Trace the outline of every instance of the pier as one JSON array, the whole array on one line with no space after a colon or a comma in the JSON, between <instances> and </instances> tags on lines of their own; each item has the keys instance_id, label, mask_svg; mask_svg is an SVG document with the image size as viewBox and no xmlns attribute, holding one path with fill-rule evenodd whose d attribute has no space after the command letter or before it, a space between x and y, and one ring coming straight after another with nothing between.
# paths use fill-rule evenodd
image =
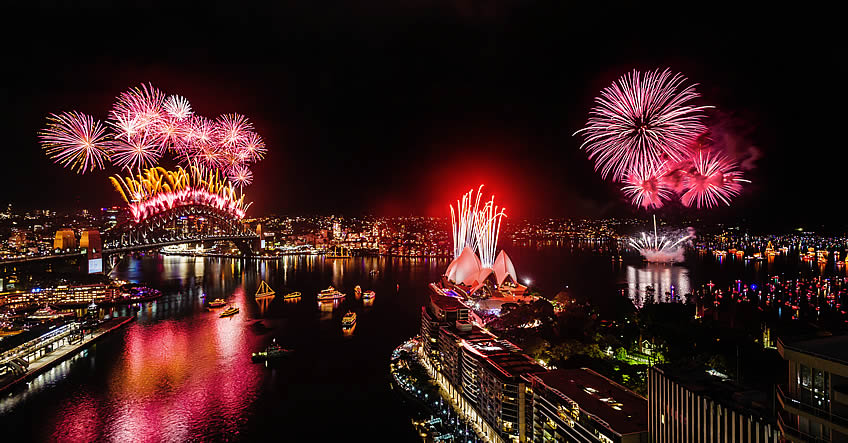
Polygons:
<instances>
[{"instance_id":1,"label":"pier","mask_svg":"<svg viewBox=\"0 0 848 443\"><path fill-rule=\"evenodd\" d=\"M54 329L36 338L9 350L0 355L0 371L5 371L0 377L0 394L23 382L30 380L39 374L70 357L87 347L102 337L136 319L132 317L118 317L105 321L94 332L86 333L77 322L70 323Z\"/></svg>"}]
</instances>

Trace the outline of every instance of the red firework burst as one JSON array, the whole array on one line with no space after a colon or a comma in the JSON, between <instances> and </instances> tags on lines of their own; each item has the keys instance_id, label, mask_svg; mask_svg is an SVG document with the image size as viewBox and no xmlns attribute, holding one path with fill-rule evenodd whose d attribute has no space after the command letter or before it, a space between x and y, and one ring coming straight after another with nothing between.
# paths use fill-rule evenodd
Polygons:
<instances>
[{"instance_id":1,"label":"red firework burst","mask_svg":"<svg viewBox=\"0 0 848 443\"><path fill-rule=\"evenodd\" d=\"M700 151L692 157L692 169L683 177L683 187L685 191L681 198L682 203L689 207L694 206L698 208L708 208L717 206L720 202L730 206L730 200L738 195L742 189L742 183L750 183L749 180L744 179L736 161L724 154L707 151Z\"/></svg>"},{"instance_id":2,"label":"red firework burst","mask_svg":"<svg viewBox=\"0 0 848 443\"><path fill-rule=\"evenodd\" d=\"M646 170L638 169L630 173L626 178L625 185L622 190L635 206L649 208L658 208L662 207L665 201L671 199L674 194L672 188L665 179L666 170L664 163L658 170Z\"/></svg>"}]
</instances>

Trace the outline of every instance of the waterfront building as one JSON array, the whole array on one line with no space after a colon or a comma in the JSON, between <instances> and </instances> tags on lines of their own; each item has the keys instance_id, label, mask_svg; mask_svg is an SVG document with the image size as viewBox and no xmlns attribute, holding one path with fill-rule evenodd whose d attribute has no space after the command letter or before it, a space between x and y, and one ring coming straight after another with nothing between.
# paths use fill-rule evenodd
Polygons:
<instances>
[{"instance_id":1,"label":"waterfront building","mask_svg":"<svg viewBox=\"0 0 848 443\"><path fill-rule=\"evenodd\" d=\"M491 442L566 441L608 442L648 442L647 403L644 398L587 369L580 370L548 372L518 347L468 321L469 309L452 289L431 284L430 304L422 308L421 345L419 349L422 361L455 409ZM571 419L557 415L566 404L573 415ZM577 431L567 431L562 426L579 427Z\"/></svg>"},{"instance_id":2,"label":"waterfront building","mask_svg":"<svg viewBox=\"0 0 848 443\"><path fill-rule=\"evenodd\" d=\"M91 284L89 285L63 285L47 288L37 288L27 291L19 291L0 293L0 306L7 305L16 305L20 306L31 305L75 305L84 306L93 302L98 303L113 298L117 289L103 284Z\"/></svg>"},{"instance_id":3,"label":"waterfront building","mask_svg":"<svg viewBox=\"0 0 848 443\"><path fill-rule=\"evenodd\" d=\"M787 441L800 442L848 442L848 336L831 336L798 341L786 342L781 338L777 341L778 352L788 364L788 381L786 385L777 387L778 425L783 436Z\"/></svg>"},{"instance_id":4,"label":"waterfront building","mask_svg":"<svg viewBox=\"0 0 848 443\"><path fill-rule=\"evenodd\" d=\"M55 237L53 245L54 249L64 250L75 249L77 248L77 244L75 236L74 231L70 229L62 229L57 231Z\"/></svg>"},{"instance_id":5,"label":"waterfront building","mask_svg":"<svg viewBox=\"0 0 848 443\"><path fill-rule=\"evenodd\" d=\"M431 284L431 295L429 305L422 307L422 319L420 332L422 345L421 350L430 365L433 371L441 371L441 358L439 352L438 340L440 327L449 325L458 321L467 323L469 316L469 308L457 298L447 296Z\"/></svg>"},{"instance_id":6,"label":"waterfront building","mask_svg":"<svg viewBox=\"0 0 848 443\"><path fill-rule=\"evenodd\" d=\"M648 429L648 403L645 398L587 368L574 369L559 369L522 376L529 384L531 393L528 397L533 413L532 442L591 442L646 443L650 441Z\"/></svg>"},{"instance_id":7,"label":"waterfront building","mask_svg":"<svg viewBox=\"0 0 848 443\"><path fill-rule=\"evenodd\" d=\"M656 443L677 442L763 442L779 442L780 432L771 416L770 402L766 393L744 388L718 373L708 373L706 368L675 368L665 365L651 367L648 372L648 402L649 428L651 440Z\"/></svg>"}]
</instances>

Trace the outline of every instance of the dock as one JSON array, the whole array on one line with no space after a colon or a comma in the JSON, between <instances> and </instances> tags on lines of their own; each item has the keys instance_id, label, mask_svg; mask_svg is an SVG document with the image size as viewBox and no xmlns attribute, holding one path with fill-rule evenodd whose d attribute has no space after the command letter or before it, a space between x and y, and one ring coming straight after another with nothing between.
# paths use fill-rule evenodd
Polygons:
<instances>
[{"instance_id":1,"label":"dock","mask_svg":"<svg viewBox=\"0 0 848 443\"><path fill-rule=\"evenodd\" d=\"M128 317L116 317L109 320L100 325L96 331L85 337L80 341L72 344L65 340L62 345L45 355L30 362L26 372L16 378L12 375L8 375L0 377L0 394L4 393L14 387L33 378L59 363L75 355L101 338L135 320L135 316ZM4 356L14 352L16 350L9 350ZM22 348L28 346L26 344L19 347Z\"/></svg>"}]
</instances>

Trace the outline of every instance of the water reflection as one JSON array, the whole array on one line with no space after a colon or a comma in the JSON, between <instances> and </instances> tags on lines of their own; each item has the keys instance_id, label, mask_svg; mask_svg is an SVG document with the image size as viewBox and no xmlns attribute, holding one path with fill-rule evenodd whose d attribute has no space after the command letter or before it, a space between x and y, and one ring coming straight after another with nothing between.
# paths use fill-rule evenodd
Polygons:
<instances>
[{"instance_id":1,"label":"water reflection","mask_svg":"<svg viewBox=\"0 0 848 443\"><path fill-rule=\"evenodd\" d=\"M646 303L679 302L686 302L686 294L691 294L689 272L685 267L662 264L647 263L640 266L627 265L625 270L626 274L627 295L638 308Z\"/></svg>"}]
</instances>

